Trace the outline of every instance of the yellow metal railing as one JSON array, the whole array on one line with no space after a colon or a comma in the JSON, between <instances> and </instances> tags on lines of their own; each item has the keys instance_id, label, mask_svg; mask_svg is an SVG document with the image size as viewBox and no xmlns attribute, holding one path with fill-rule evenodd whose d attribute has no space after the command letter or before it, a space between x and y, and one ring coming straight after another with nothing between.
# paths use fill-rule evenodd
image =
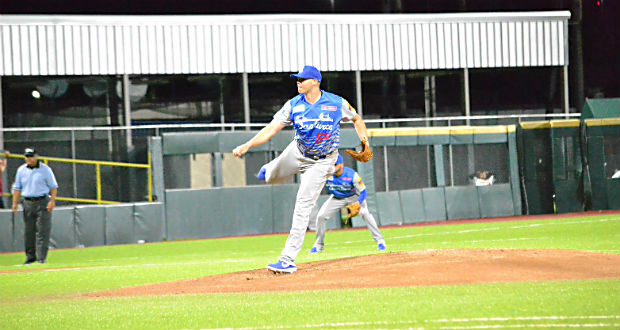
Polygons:
<instances>
[{"instance_id":1,"label":"yellow metal railing","mask_svg":"<svg viewBox=\"0 0 620 330\"><path fill-rule=\"evenodd\" d=\"M142 168L147 170L148 184L148 201L153 202L152 185L152 176L151 155L150 151L147 156L147 164L127 163L119 162L99 161L63 158L39 156L39 159L47 165L51 162L90 165L94 165L96 172L96 199L75 198L65 197L57 197L56 199L60 201L64 201L84 203L103 204L118 204L118 201L112 201L102 200L101 185L101 166L110 166L134 168ZM13 158L19 158L24 159L26 156L10 154L6 157ZM12 194L8 193L4 196L12 196Z\"/></svg>"}]
</instances>

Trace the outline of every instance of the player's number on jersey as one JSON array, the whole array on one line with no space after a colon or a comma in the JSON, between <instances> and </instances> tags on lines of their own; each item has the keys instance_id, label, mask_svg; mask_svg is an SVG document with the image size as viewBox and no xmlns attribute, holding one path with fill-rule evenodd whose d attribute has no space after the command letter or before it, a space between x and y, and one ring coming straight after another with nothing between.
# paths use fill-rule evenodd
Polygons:
<instances>
[{"instance_id":1,"label":"player's number on jersey","mask_svg":"<svg viewBox=\"0 0 620 330\"><path fill-rule=\"evenodd\" d=\"M317 133L316 143L320 143L328 139L331 134L332 133Z\"/></svg>"}]
</instances>

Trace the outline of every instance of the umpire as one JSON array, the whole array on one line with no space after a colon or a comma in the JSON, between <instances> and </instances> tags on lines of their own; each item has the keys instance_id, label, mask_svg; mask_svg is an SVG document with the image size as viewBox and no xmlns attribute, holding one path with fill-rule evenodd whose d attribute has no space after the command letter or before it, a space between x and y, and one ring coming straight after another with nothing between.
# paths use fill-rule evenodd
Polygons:
<instances>
[{"instance_id":1,"label":"umpire","mask_svg":"<svg viewBox=\"0 0 620 330\"><path fill-rule=\"evenodd\" d=\"M26 259L25 264L30 264L36 261L40 263L45 263L48 251L51 229L51 213L55 205L58 185L53 172L50 167L38 160L38 155L34 148L26 148L24 152L25 160L25 164L21 165L17 170L13 190L12 211L16 215L20 198L23 195L23 208L25 228L24 236Z\"/></svg>"}]
</instances>

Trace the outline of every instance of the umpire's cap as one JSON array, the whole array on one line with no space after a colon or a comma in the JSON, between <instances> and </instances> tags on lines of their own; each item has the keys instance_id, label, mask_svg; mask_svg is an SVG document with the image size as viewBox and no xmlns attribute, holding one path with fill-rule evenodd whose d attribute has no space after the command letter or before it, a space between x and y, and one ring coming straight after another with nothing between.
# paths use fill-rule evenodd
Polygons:
<instances>
[{"instance_id":1,"label":"umpire's cap","mask_svg":"<svg viewBox=\"0 0 620 330\"><path fill-rule=\"evenodd\" d=\"M322 77L320 72L316 67L307 65L305 66L304 66L303 70L296 74L293 74L289 77L294 78L313 79L317 79L320 83L322 79Z\"/></svg>"},{"instance_id":2,"label":"umpire's cap","mask_svg":"<svg viewBox=\"0 0 620 330\"><path fill-rule=\"evenodd\" d=\"M31 147L27 147L29 148L25 148L24 152L24 156L27 157L32 157L36 155L37 153L35 149Z\"/></svg>"},{"instance_id":3,"label":"umpire's cap","mask_svg":"<svg viewBox=\"0 0 620 330\"><path fill-rule=\"evenodd\" d=\"M337 165L343 163L343 157L340 155L338 155L338 157L334 165Z\"/></svg>"}]
</instances>

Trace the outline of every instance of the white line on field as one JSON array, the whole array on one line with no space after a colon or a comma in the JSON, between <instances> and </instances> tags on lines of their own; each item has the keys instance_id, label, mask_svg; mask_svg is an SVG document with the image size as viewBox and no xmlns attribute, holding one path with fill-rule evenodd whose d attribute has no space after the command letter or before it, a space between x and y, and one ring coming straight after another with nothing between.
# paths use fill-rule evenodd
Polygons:
<instances>
[{"instance_id":1,"label":"white line on field","mask_svg":"<svg viewBox=\"0 0 620 330\"><path fill-rule=\"evenodd\" d=\"M98 266L93 266L75 267L67 268L45 269L39 270L42 272L51 272L72 271L93 270L100 269L104 270L108 269L127 268L157 267L176 266L198 265L207 264L213 264L213 260L208 260L204 261L195 261L167 263L147 264L138 264L120 265ZM224 259L219 262L223 264L230 263L242 263L251 262L255 260L244 260L228 259ZM3 273L4 274L12 274L11 272Z\"/></svg>"},{"instance_id":2,"label":"white line on field","mask_svg":"<svg viewBox=\"0 0 620 330\"><path fill-rule=\"evenodd\" d=\"M442 319L433 320L430 322L436 322L440 323L445 322L469 322L492 321L511 321L534 320L557 320L580 319L620 319L620 315L589 315L585 316L532 316L502 317L495 317L473 318L464 318Z\"/></svg>"},{"instance_id":3,"label":"white line on field","mask_svg":"<svg viewBox=\"0 0 620 330\"><path fill-rule=\"evenodd\" d=\"M483 329L496 329L519 328L587 328L616 327L620 326L620 323L596 323L576 324L554 323L547 323L543 324L514 324L492 325L458 326L446 326L440 327L440 329L453 330Z\"/></svg>"},{"instance_id":4,"label":"white line on field","mask_svg":"<svg viewBox=\"0 0 620 330\"><path fill-rule=\"evenodd\" d=\"M335 322L331 323L309 324L290 326L283 325L273 326L251 327L229 328L204 328L199 330L258 330L281 329L295 329L302 328L307 329L314 328L337 327L343 327L366 326L387 326L397 324L408 324L417 323L414 321L394 322L382 321L376 321L374 322ZM413 329L425 330L421 327L419 328L408 328ZM181 329L184 330L191 330L189 329Z\"/></svg>"},{"instance_id":5,"label":"white line on field","mask_svg":"<svg viewBox=\"0 0 620 330\"><path fill-rule=\"evenodd\" d=\"M472 229L455 231L450 231L434 233L425 233L413 234L401 236L390 237L390 240L412 238L426 236L434 236L456 234L470 233L490 231L496 231L504 228L498 227L491 227L489 228ZM616 219L594 219L577 221L563 222L557 222L559 221L525 225L507 227L510 229L517 229L530 228L542 226L553 226L571 224L593 223L602 222L616 221L620 221L620 218ZM368 240L358 241L349 241L344 244L349 244L359 242L365 242Z\"/></svg>"},{"instance_id":6,"label":"white line on field","mask_svg":"<svg viewBox=\"0 0 620 330\"><path fill-rule=\"evenodd\" d=\"M518 237L516 238L495 239L483 240L474 240L458 241L461 243L465 243L469 242L471 243L494 242L514 241L533 240L546 240L550 237ZM334 243L333 246L336 246L342 244L365 243L369 240L361 240L359 241L349 241L342 243ZM414 242L413 245L428 245L428 242ZM447 244L454 243L454 241L442 241L441 244ZM397 238L403 238L401 237L389 237L389 242ZM329 248L331 249L332 244Z\"/></svg>"},{"instance_id":7,"label":"white line on field","mask_svg":"<svg viewBox=\"0 0 620 330\"><path fill-rule=\"evenodd\" d=\"M620 221L620 218L611 218L607 219L603 218L604 219L594 219L574 221L551 221L542 223L534 224L519 226L513 226L509 228L514 229L516 229L534 227L543 226L564 225L571 224L594 223L599 222Z\"/></svg>"},{"instance_id":8,"label":"white line on field","mask_svg":"<svg viewBox=\"0 0 620 330\"><path fill-rule=\"evenodd\" d=\"M412 320L406 321L386 321L364 322L342 322L311 324L297 325L285 325L254 327L224 328L204 328L199 330L259 330L282 329L299 329L322 328L329 327L336 328L340 327L373 326L377 329L376 326L413 325L425 323L491 322L514 321L542 321L551 320L555 321L564 320L597 320L620 319L620 315L596 315L594 316L530 316L502 317L474 318L464 319L465 318L444 319L417 321ZM529 324L506 324L484 325L443 326L439 327L442 329L452 329L456 330L463 329L481 329L514 328L566 327L570 328L581 327L615 327L620 326L620 323L604 323L599 321L599 323L587 323L583 324L573 323L551 323ZM422 327L410 327L407 329L417 329L422 330L426 328Z\"/></svg>"},{"instance_id":9,"label":"white line on field","mask_svg":"<svg viewBox=\"0 0 620 330\"><path fill-rule=\"evenodd\" d=\"M488 228L476 229L456 231L451 232L431 233L410 234L408 235L390 237L390 240L399 239L403 239L419 237L428 236L435 236L451 234L458 234L476 232L492 231L499 230L499 227L491 227L493 228ZM369 240L359 240L355 241L348 241L342 244L350 244L363 242L367 242Z\"/></svg>"}]
</instances>

